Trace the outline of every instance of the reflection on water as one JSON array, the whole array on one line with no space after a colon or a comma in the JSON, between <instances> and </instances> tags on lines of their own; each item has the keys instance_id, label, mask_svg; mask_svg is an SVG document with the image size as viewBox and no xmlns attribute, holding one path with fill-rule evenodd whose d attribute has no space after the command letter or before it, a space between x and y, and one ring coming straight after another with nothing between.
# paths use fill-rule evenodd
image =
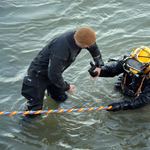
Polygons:
<instances>
[{"instance_id":1,"label":"reflection on water","mask_svg":"<svg viewBox=\"0 0 150 150\"><path fill-rule=\"evenodd\" d=\"M85 0L79 1L62 0L52 1L34 1L10 1L6 0L0 2L0 61L1 59L0 68L0 111L6 111L25 110L26 106L26 102L25 98L21 96L21 92L22 80L31 61L37 54L51 39L68 30L75 30L81 26L89 26L93 28L97 35L97 43L101 51L105 64L111 64L106 61L110 58L115 58L120 59L125 55L129 55L133 48L143 45L149 46L150 36L150 18L150 6L149 2L145 0L141 2L139 1L134 2L128 1L89 1ZM82 112L78 113L46 114L40 116L32 120L23 120L21 116L1 116L0 137L0 145L1 149L13 150L20 149L30 149L34 150L45 149L78 149L113 150L138 149L147 150L150 148L149 129L149 105L144 108L132 111L108 112L103 110L99 111ZM76 86L76 91L68 95L69 99L63 103L58 103L45 95L43 110L56 109L84 108L105 106L112 102L117 101L129 100L129 98L125 97L114 88L114 84L117 77L113 78L100 78L95 80L91 80L87 71L90 67L89 62L93 60L87 50L83 50L76 60L64 74L65 80Z\"/></svg>"}]
</instances>

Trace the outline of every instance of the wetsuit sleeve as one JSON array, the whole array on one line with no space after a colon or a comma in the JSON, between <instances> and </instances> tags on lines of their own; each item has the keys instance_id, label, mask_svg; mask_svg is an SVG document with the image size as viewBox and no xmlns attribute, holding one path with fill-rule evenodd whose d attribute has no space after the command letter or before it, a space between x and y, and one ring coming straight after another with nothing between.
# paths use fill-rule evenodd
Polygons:
<instances>
[{"instance_id":1,"label":"wetsuit sleeve","mask_svg":"<svg viewBox=\"0 0 150 150\"><path fill-rule=\"evenodd\" d=\"M120 74L124 72L123 65L123 60L122 60L118 62L108 66L107 65L102 67L101 69L101 73L100 73L99 77L113 77Z\"/></svg>"},{"instance_id":2,"label":"wetsuit sleeve","mask_svg":"<svg viewBox=\"0 0 150 150\"><path fill-rule=\"evenodd\" d=\"M86 49L90 52L90 53L93 58L94 61L96 66L99 67L104 66L104 62L103 62L101 53L96 43L96 41L93 45Z\"/></svg>"},{"instance_id":3,"label":"wetsuit sleeve","mask_svg":"<svg viewBox=\"0 0 150 150\"><path fill-rule=\"evenodd\" d=\"M62 73L64 69L64 65L66 64L66 61L56 56L53 56L49 64L48 71L48 76L51 82L58 87L64 90L65 91L69 90L70 89L70 85L66 82L64 80L62 76Z\"/></svg>"}]
</instances>

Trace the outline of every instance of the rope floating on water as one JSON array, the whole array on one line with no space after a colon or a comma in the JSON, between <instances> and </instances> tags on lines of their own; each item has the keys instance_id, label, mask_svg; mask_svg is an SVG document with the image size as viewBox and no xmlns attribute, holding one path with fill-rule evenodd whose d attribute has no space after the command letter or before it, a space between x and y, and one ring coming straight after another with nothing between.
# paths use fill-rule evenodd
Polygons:
<instances>
[{"instance_id":1,"label":"rope floating on water","mask_svg":"<svg viewBox=\"0 0 150 150\"><path fill-rule=\"evenodd\" d=\"M78 112L88 111L97 110L105 110L110 109L113 107L111 106L100 106L102 107L97 107L83 108L76 108L66 109L52 110L54 109L50 110L44 110L30 111L15 111L9 112L3 111L5 112L0 112L0 116L4 116L21 115L33 114L37 115L35 114L43 114L58 113L63 113Z\"/></svg>"}]
</instances>

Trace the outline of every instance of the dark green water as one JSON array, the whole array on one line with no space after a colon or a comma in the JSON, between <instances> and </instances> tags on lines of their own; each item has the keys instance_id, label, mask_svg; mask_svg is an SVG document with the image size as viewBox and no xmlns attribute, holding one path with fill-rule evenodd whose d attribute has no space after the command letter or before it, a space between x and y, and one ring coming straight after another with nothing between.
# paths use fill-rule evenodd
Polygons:
<instances>
[{"instance_id":1,"label":"dark green water","mask_svg":"<svg viewBox=\"0 0 150 150\"><path fill-rule=\"evenodd\" d=\"M89 26L93 28L97 35L97 43L101 51L105 65L109 58L122 58L123 55L129 55L133 49L143 45L150 46L150 2L147 0L140 1L140 0L133 1L125 0L103 0L99 1L85 0L48 0L38 0L27 1L19 0L1 0L0 3L0 111L20 111L25 109L26 103L25 98L21 96L21 92L22 80L31 61L37 54L51 39L64 32L70 30L75 30L82 26ZM105 110L76 113L52 114L45 114L40 116L30 123L22 121L19 116L0 116L0 149L3 150L52 150L132 150L150 150L150 105L141 109L130 111L120 111L116 113L104 111ZM52 99L45 96L43 109L46 110L52 109L93 107L106 106L110 103L117 102L130 99L125 97L115 90L114 85L117 78L98 78L92 81L87 71L90 67L89 63L92 59L89 53L85 50L83 50L72 65L64 74L65 80L76 86L76 91L69 95L69 100L62 104L58 104Z\"/></svg>"}]
</instances>

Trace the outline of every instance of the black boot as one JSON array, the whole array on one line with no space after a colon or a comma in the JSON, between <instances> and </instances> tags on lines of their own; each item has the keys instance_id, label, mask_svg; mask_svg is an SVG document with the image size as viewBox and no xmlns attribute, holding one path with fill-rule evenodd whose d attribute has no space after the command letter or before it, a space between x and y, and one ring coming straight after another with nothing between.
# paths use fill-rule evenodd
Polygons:
<instances>
[{"instance_id":1,"label":"black boot","mask_svg":"<svg viewBox=\"0 0 150 150\"><path fill-rule=\"evenodd\" d=\"M37 118L35 117L42 115L40 114L29 114L25 115L26 117L31 118ZM35 108L34 109L30 106L27 106L26 112L27 111L33 111L40 110L42 109L38 109L34 110Z\"/></svg>"}]
</instances>

